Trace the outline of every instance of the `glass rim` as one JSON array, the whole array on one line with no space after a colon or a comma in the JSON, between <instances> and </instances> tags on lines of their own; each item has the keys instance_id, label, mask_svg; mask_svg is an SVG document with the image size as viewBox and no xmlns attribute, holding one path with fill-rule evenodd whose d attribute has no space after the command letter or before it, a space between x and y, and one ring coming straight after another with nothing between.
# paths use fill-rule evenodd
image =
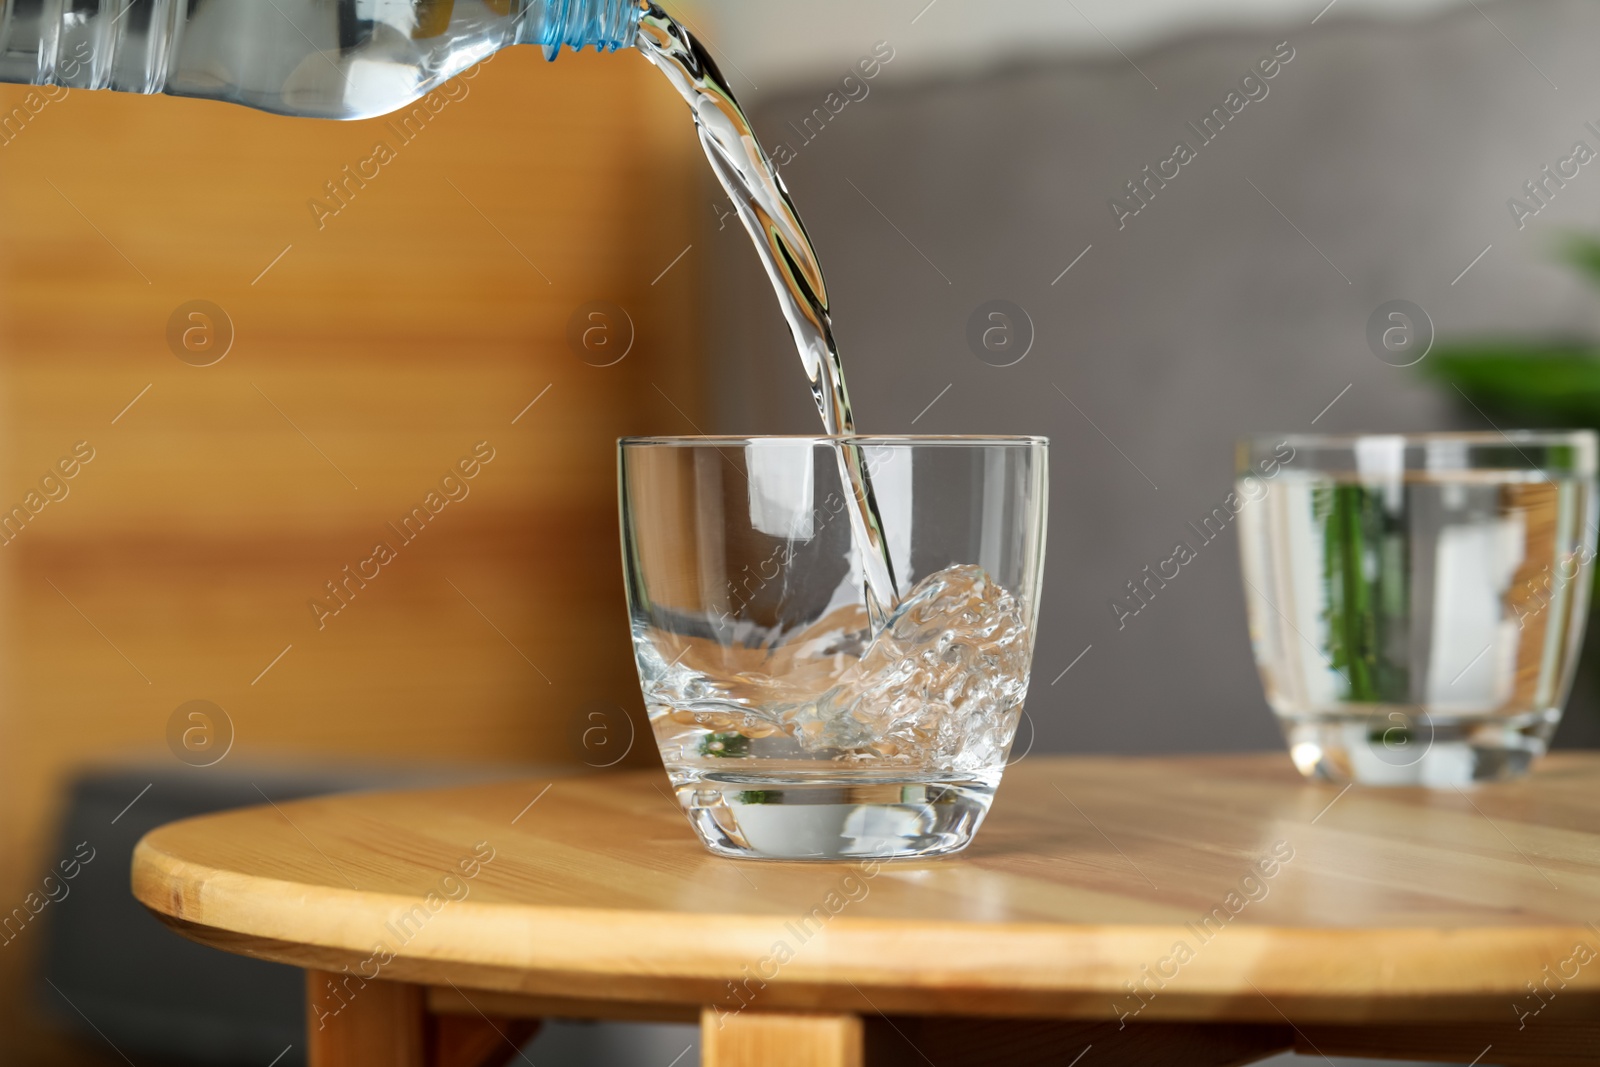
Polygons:
<instances>
[{"instance_id":1,"label":"glass rim","mask_svg":"<svg viewBox=\"0 0 1600 1067\"><path fill-rule=\"evenodd\" d=\"M1408 447L1438 442L1492 445L1557 445L1600 441L1595 429L1572 429L1485 431L1432 431L1387 433L1379 432L1331 433L1287 433L1281 434L1251 433L1239 438L1238 444L1248 446L1284 443L1314 448L1319 447L1334 448L1349 447L1362 440L1399 438Z\"/></svg>"},{"instance_id":2,"label":"glass rim","mask_svg":"<svg viewBox=\"0 0 1600 1067\"><path fill-rule=\"evenodd\" d=\"M809 443L818 445L850 443L871 446L968 445L1049 445L1048 437L1038 435L963 435L953 434L905 435L838 435L819 434L815 435L656 435L619 437L618 448L659 447L728 446L767 442Z\"/></svg>"}]
</instances>

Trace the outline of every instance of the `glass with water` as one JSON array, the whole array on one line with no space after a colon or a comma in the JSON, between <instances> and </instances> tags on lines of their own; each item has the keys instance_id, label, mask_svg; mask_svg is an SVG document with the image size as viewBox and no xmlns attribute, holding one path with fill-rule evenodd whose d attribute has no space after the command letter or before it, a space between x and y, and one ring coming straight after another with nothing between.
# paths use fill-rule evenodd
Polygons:
<instances>
[{"instance_id":1,"label":"glass with water","mask_svg":"<svg viewBox=\"0 0 1600 1067\"><path fill-rule=\"evenodd\" d=\"M1047 472L1043 438L850 437L626 439L619 449L624 560L636 658L649 719L678 797L705 846L724 856L795 859L939 855L965 847L983 819L1000 779L1027 692L1044 557ZM854 483L836 457L844 444L860 450L883 522L894 603L879 605L864 571L875 549L862 545L852 523Z\"/></svg>"},{"instance_id":2,"label":"glass with water","mask_svg":"<svg viewBox=\"0 0 1600 1067\"><path fill-rule=\"evenodd\" d=\"M1399 435L1262 437L1240 442L1238 453L1239 528L1251 635L1265 692L1286 733L1292 758L1302 773L1342 781L1387 784L1448 785L1520 775L1545 751L1561 715L1578 657L1588 607L1596 534L1596 435L1589 431Z\"/></svg>"}]
</instances>

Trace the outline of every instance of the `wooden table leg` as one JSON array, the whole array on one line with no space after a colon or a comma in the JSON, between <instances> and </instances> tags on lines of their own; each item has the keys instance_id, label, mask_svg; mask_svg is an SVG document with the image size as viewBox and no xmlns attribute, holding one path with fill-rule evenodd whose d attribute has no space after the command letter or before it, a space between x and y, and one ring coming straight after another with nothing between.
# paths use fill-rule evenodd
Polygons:
<instances>
[{"instance_id":1,"label":"wooden table leg","mask_svg":"<svg viewBox=\"0 0 1600 1067\"><path fill-rule=\"evenodd\" d=\"M701 1067L863 1067L864 1028L860 1017L852 1014L790 1013L744 1011L735 1013L708 1008L702 1012Z\"/></svg>"},{"instance_id":2,"label":"wooden table leg","mask_svg":"<svg viewBox=\"0 0 1600 1067\"><path fill-rule=\"evenodd\" d=\"M307 1043L309 1067L427 1067L424 989L419 986L382 981L366 981L344 974L307 971Z\"/></svg>"}]
</instances>

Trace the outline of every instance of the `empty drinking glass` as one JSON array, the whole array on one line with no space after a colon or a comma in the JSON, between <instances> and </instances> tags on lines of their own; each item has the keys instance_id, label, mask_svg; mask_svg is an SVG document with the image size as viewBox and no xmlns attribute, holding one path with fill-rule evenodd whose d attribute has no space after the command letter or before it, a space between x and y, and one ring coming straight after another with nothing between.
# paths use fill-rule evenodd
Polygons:
<instances>
[{"instance_id":1,"label":"empty drinking glass","mask_svg":"<svg viewBox=\"0 0 1600 1067\"><path fill-rule=\"evenodd\" d=\"M638 670L653 731L677 795L706 847L721 855L788 859L938 855L965 847L983 819L1000 778L1026 696L1044 557L1048 443L1033 437L861 437L623 439L620 445L621 510L627 590ZM880 525L895 602L881 605L865 575L862 552L874 552L863 522ZM845 450L860 449L877 513L857 508Z\"/></svg>"},{"instance_id":2,"label":"empty drinking glass","mask_svg":"<svg viewBox=\"0 0 1600 1067\"><path fill-rule=\"evenodd\" d=\"M1366 783L1444 785L1519 775L1545 750L1561 714L1581 646L1596 539L1596 435L1589 431L1394 435L1258 437L1239 443L1235 496L1252 641L1266 696L1283 725L1295 765L1306 775Z\"/></svg>"}]
</instances>

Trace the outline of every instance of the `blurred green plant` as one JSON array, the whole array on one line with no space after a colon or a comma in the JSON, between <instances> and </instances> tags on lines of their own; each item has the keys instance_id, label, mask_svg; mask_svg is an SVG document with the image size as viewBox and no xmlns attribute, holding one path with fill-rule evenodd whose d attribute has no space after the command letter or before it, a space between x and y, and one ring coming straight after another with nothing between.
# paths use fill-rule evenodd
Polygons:
<instances>
[{"instance_id":1,"label":"blurred green plant","mask_svg":"<svg viewBox=\"0 0 1600 1067\"><path fill-rule=\"evenodd\" d=\"M716 758L741 758L748 755L750 744L750 738L736 732L716 732L705 735L700 741L699 755Z\"/></svg>"},{"instance_id":2,"label":"blurred green plant","mask_svg":"<svg viewBox=\"0 0 1600 1067\"><path fill-rule=\"evenodd\" d=\"M1425 376L1459 393L1499 425L1516 425L1521 428L1600 428L1600 339L1487 339L1438 344L1418 368ZM1560 258L1575 268L1592 283L1600 288L1600 237L1574 235L1560 245Z\"/></svg>"},{"instance_id":3,"label":"blurred green plant","mask_svg":"<svg viewBox=\"0 0 1600 1067\"><path fill-rule=\"evenodd\" d=\"M1515 426L1524 429L1600 429L1600 339L1513 339L1507 338L1437 344L1417 369L1452 393L1462 396L1499 427ZM1558 248L1559 258L1577 270L1585 279L1600 289L1600 236L1571 235ZM1598 631L1592 617L1600 612L1600 568L1594 570L1586 644L1596 643ZM1579 662L1588 674L1600 670L1592 653Z\"/></svg>"},{"instance_id":4,"label":"blurred green plant","mask_svg":"<svg viewBox=\"0 0 1600 1067\"><path fill-rule=\"evenodd\" d=\"M1405 702L1411 685L1405 656L1392 654L1397 634L1403 644L1408 625L1410 583L1403 539L1397 520L1384 508L1382 492L1359 485L1332 485L1313 489L1313 518L1323 526L1324 619L1327 624L1325 653L1330 666L1348 682L1345 700L1356 703Z\"/></svg>"}]
</instances>

